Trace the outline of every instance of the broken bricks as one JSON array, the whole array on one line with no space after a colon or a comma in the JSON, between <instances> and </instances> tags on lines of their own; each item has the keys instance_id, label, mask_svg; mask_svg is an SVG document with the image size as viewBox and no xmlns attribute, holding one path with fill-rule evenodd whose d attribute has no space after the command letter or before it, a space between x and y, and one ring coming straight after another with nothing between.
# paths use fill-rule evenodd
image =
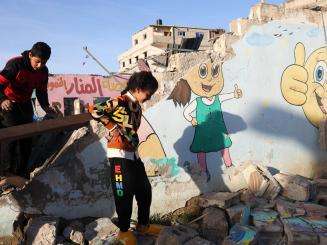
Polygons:
<instances>
[{"instance_id":1,"label":"broken bricks","mask_svg":"<svg viewBox=\"0 0 327 245\"><path fill-rule=\"evenodd\" d=\"M270 173L266 167L258 165L250 164L248 164L243 171L243 175L247 183L248 187L249 190L257 196L260 197L264 197L270 200L271 200L275 199L278 195L281 189L280 185L279 184Z\"/></svg>"},{"instance_id":2,"label":"broken bricks","mask_svg":"<svg viewBox=\"0 0 327 245\"><path fill-rule=\"evenodd\" d=\"M272 244L277 243L281 241L283 237L283 225L279 219L278 217L278 213L272 210L263 210L255 209L251 214L253 218L253 222L254 226L258 229L259 233L259 244Z\"/></svg>"},{"instance_id":3,"label":"broken bricks","mask_svg":"<svg viewBox=\"0 0 327 245\"><path fill-rule=\"evenodd\" d=\"M257 244L258 238L258 236L256 228L250 226L246 226L238 224L236 224L231 228L229 236L223 241L223 245L235 245L248 244L250 245Z\"/></svg>"},{"instance_id":4,"label":"broken bricks","mask_svg":"<svg viewBox=\"0 0 327 245\"><path fill-rule=\"evenodd\" d=\"M198 236L198 232L195 230L191 228L184 226L174 226L170 227L167 227L163 229L162 230L159 234L158 238L156 242L156 245L162 245L166 244L175 245L181 245L189 241Z\"/></svg>"},{"instance_id":5,"label":"broken bricks","mask_svg":"<svg viewBox=\"0 0 327 245\"><path fill-rule=\"evenodd\" d=\"M239 203L240 201L240 193L220 192L210 192L212 193L207 193L200 196L199 195L198 204L199 206L204 208L212 206L214 206L225 209Z\"/></svg>"},{"instance_id":6,"label":"broken bricks","mask_svg":"<svg viewBox=\"0 0 327 245\"><path fill-rule=\"evenodd\" d=\"M287 237L288 245L314 245L319 244L318 239L318 237L314 230L308 222L301 218L286 218L281 220L284 225L284 230Z\"/></svg>"},{"instance_id":7,"label":"broken bricks","mask_svg":"<svg viewBox=\"0 0 327 245\"><path fill-rule=\"evenodd\" d=\"M309 179L302 176L296 175L290 175L283 173L279 173L275 175L274 176L274 177L279 183L282 187L281 195L290 199L298 201L307 201L315 197L316 193L316 186L314 182Z\"/></svg>"},{"instance_id":8,"label":"broken bricks","mask_svg":"<svg viewBox=\"0 0 327 245\"><path fill-rule=\"evenodd\" d=\"M218 208L213 207L209 207L204 210L203 213L205 215L202 220L201 225L201 235L206 239L213 242L222 242L227 235L228 235L228 231L229 229L227 220L224 211Z\"/></svg>"},{"instance_id":9,"label":"broken bricks","mask_svg":"<svg viewBox=\"0 0 327 245\"><path fill-rule=\"evenodd\" d=\"M58 231L58 228L60 224L60 222L59 218L47 216L44 216L40 217L36 217L29 220L26 230L26 239L25 244L29 245L34 244L38 244L49 245L56 244L56 240Z\"/></svg>"}]
</instances>

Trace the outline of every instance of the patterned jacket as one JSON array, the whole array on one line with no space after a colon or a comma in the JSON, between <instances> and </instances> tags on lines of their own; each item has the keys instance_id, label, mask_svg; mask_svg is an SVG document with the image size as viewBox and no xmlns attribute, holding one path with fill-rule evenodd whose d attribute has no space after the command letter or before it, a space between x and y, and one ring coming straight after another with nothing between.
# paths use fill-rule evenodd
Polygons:
<instances>
[{"instance_id":1,"label":"patterned jacket","mask_svg":"<svg viewBox=\"0 0 327 245\"><path fill-rule=\"evenodd\" d=\"M117 157L126 158L134 160L134 155L136 150L139 143L139 139L137 133L137 131L141 123L142 111L140 104L136 100L130 92L111 100L107 100L106 102L94 105L89 107L89 111L94 119L102 122L109 132L107 145L108 149L107 153L109 158Z\"/></svg>"}]
</instances>

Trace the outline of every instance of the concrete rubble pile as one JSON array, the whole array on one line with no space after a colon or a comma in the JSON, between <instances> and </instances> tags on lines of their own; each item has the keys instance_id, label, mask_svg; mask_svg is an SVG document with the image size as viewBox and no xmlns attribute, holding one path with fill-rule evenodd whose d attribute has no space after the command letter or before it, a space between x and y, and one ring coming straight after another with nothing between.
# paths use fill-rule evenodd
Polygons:
<instances>
[{"instance_id":1,"label":"concrete rubble pile","mask_svg":"<svg viewBox=\"0 0 327 245\"><path fill-rule=\"evenodd\" d=\"M245 164L233 167L224 174L230 179L232 192L215 192L205 193L194 197L187 201L185 206L166 214L157 214L156 218L152 218L153 222L166 225L158 237L138 236L140 244L279 244L323 244L327 242L327 194L327 179L308 179L302 176L279 173L272 175L267 167L251 164ZM84 161L88 162L96 155L89 155L94 150L102 135L101 128L95 128L96 135L85 127L73 132L67 142L59 152L46 161L46 166L41 167L34 172L32 179L22 190L17 190L0 196L0 244L114 244L118 242L114 238L117 231L114 215L114 207L107 200L112 198L110 191L109 184L96 179L100 172L107 175L107 169L99 166L92 170L87 169ZM103 214L96 208L100 205L106 205L108 212ZM88 157L79 155L86 147L91 147L87 153ZM92 176L92 171L98 173Z\"/></svg>"}]
</instances>

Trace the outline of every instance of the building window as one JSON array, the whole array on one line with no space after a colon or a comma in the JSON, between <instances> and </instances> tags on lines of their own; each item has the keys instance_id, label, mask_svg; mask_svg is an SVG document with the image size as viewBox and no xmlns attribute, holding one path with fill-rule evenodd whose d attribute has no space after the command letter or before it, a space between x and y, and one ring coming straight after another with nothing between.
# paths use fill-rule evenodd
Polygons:
<instances>
[{"instance_id":1,"label":"building window","mask_svg":"<svg viewBox=\"0 0 327 245\"><path fill-rule=\"evenodd\" d=\"M142 53L144 54L144 58L147 58L147 52Z\"/></svg>"},{"instance_id":2,"label":"building window","mask_svg":"<svg viewBox=\"0 0 327 245\"><path fill-rule=\"evenodd\" d=\"M135 57L136 63L138 61L139 57L137 56Z\"/></svg>"},{"instance_id":3,"label":"building window","mask_svg":"<svg viewBox=\"0 0 327 245\"><path fill-rule=\"evenodd\" d=\"M178 31L178 35L181 36L185 37L186 36L186 32L184 31Z\"/></svg>"},{"instance_id":4,"label":"building window","mask_svg":"<svg viewBox=\"0 0 327 245\"><path fill-rule=\"evenodd\" d=\"M202 36L203 38L204 34L203 32L196 32L196 37L201 37Z\"/></svg>"},{"instance_id":5,"label":"building window","mask_svg":"<svg viewBox=\"0 0 327 245\"><path fill-rule=\"evenodd\" d=\"M135 45L139 44L138 43L138 39L135 39L134 42Z\"/></svg>"},{"instance_id":6,"label":"building window","mask_svg":"<svg viewBox=\"0 0 327 245\"><path fill-rule=\"evenodd\" d=\"M130 58L129 60L129 64L132 64L132 60Z\"/></svg>"},{"instance_id":7,"label":"building window","mask_svg":"<svg viewBox=\"0 0 327 245\"><path fill-rule=\"evenodd\" d=\"M143 36L144 40L147 38L147 34L144 34Z\"/></svg>"},{"instance_id":8,"label":"building window","mask_svg":"<svg viewBox=\"0 0 327 245\"><path fill-rule=\"evenodd\" d=\"M164 35L165 36L170 36L170 32L166 32L165 30Z\"/></svg>"},{"instance_id":9,"label":"building window","mask_svg":"<svg viewBox=\"0 0 327 245\"><path fill-rule=\"evenodd\" d=\"M122 62L122 67L125 67L125 62Z\"/></svg>"}]
</instances>

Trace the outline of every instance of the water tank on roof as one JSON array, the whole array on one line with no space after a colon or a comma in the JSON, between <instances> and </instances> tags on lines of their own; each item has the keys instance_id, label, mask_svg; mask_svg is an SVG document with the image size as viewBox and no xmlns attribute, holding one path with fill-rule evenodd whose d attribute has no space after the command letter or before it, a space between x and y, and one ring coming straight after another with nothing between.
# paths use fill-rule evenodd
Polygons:
<instances>
[{"instance_id":1,"label":"water tank on roof","mask_svg":"<svg viewBox=\"0 0 327 245\"><path fill-rule=\"evenodd\" d=\"M157 19L156 24L157 25L162 25L162 19Z\"/></svg>"}]
</instances>

